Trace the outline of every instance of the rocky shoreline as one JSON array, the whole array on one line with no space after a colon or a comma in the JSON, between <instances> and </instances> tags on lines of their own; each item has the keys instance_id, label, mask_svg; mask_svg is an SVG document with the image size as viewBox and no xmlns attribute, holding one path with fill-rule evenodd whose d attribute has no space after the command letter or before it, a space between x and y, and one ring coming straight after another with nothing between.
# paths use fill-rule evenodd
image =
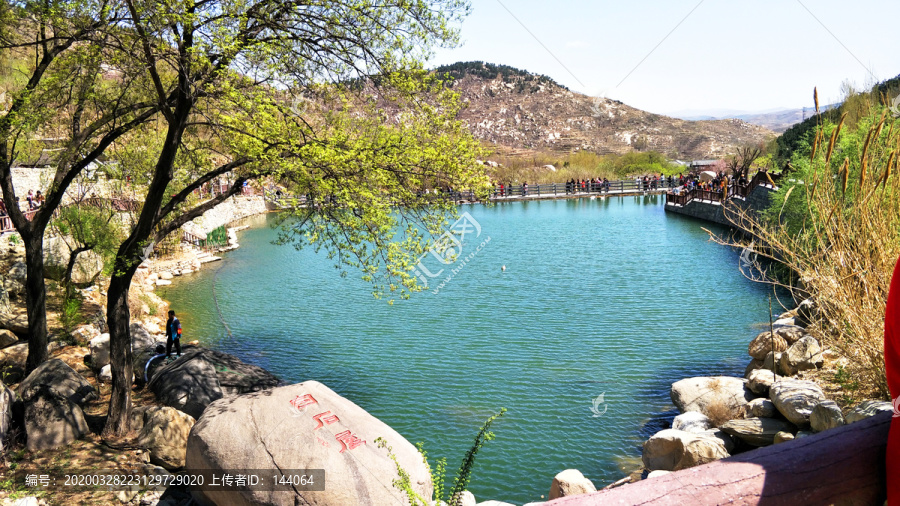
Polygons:
<instances>
[{"instance_id":1,"label":"rocky shoreline","mask_svg":"<svg viewBox=\"0 0 900 506\"><path fill-rule=\"evenodd\" d=\"M828 398L823 378L847 365L847 360L829 349L824 349L806 329L817 316L817 305L813 299L806 299L794 310L781 314L768 331L760 333L748 345L749 362L743 377L718 376L685 378L672 384L670 396L680 413L672 421L671 426L654 434L642 444L642 469L604 488L612 488L705 464L758 448L778 444L858 422L885 412L893 412L892 403L868 399L842 408L835 400ZM596 488L576 470L567 470L556 477L568 481L571 492L563 492L555 497L588 493Z\"/></svg>"}]
</instances>

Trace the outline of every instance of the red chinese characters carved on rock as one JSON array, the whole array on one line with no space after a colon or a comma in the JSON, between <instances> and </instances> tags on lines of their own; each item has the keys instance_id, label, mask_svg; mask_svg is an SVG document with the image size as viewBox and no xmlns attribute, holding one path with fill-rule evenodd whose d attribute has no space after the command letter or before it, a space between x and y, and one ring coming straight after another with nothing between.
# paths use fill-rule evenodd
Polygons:
<instances>
[{"instance_id":1,"label":"red chinese characters carved on rock","mask_svg":"<svg viewBox=\"0 0 900 506\"><path fill-rule=\"evenodd\" d=\"M357 448L358 446L366 444L366 441L351 433L349 429L335 435L335 439L340 442L342 447L339 453ZM339 417L329 410L312 416L317 423L313 430L314 431L323 427L340 421ZM310 394L305 394L297 396L289 402L293 409L300 410L306 407L314 404L318 404L317 400ZM324 446L328 446L327 442L317 438L320 443Z\"/></svg>"},{"instance_id":2,"label":"red chinese characters carved on rock","mask_svg":"<svg viewBox=\"0 0 900 506\"><path fill-rule=\"evenodd\" d=\"M339 421L338 417L330 412L331 411L327 411L313 416L313 419L317 422L317 426L312 430L317 430L322 427L326 424L331 424Z\"/></svg>"},{"instance_id":3,"label":"red chinese characters carved on rock","mask_svg":"<svg viewBox=\"0 0 900 506\"><path fill-rule=\"evenodd\" d=\"M313 404L318 404L311 394L304 394L306 395L296 397L289 403L296 409L301 409Z\"/></svg>"},{"instance_id":4,"label":"red chinese characters carved on rock","mask_svg":"<svg viewBox=\"0 0 900 506\"><path fill-rule=\"evenodd\" d=\"M342 453L346 450L352 450L361 445L365 444L367 441L362 440L356 436L351 434L352 433L348 430L335 435L336 440L342 443L342 447L339 453Z\"/></svg>"}]
</instances>

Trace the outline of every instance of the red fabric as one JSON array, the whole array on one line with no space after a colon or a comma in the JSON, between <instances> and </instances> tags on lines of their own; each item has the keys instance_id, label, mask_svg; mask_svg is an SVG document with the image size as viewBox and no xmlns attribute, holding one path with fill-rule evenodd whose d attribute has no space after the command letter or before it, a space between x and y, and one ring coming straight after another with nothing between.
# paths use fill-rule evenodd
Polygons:
<instances>
[{"instance_id":1,"label":"red fabric","mask_svg":"<svg viewBox=\"0 0 900 506\"><path fill-rule=\"evenodd\" d=\"M894 412L888 441L886 465L888 490L888 505L900 505L900 260L898 260L893 276L886 309L885 326L885 361L888 384L894 407Z\"/></svg>"}]
</instances>

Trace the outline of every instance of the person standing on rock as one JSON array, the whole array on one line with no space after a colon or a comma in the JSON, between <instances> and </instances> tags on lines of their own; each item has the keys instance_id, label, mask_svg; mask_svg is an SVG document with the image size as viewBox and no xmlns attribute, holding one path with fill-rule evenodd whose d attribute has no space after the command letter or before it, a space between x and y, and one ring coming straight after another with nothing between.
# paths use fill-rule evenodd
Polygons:
<instances>
[{"instance_id":1,"label":"person standing on rock","mask_svg":"<svg viewBox=\"0 0 900 506\"><path fill-rule=\"evenodd\" d=\"M166 357L167 359L171 357L172 346L174 342L178 358L179 356L180 358L182 350L181 349L180 338L182 334L182 328L180 322L172 309L168 313L168 319L166 325L166 336L167 340L166 347Z\"/></svg>"}]
</instances>

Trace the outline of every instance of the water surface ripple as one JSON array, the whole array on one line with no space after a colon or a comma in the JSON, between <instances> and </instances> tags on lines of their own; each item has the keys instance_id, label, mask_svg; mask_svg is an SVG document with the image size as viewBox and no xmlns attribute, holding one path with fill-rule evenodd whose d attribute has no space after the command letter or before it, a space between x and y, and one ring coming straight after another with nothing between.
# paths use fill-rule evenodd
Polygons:
<instances>
[{"instance_id":1,"label":"water surface ripple","mask_svg":"<svg viewBox=\"0 0 900 506\"><path fill-rule=\"evenodd\" d=\"M495 424L496 440L489 442L478 457L471 489L479 501L497 499L520 504L546 497L553 475L567 468L578 468L600 488L637 466L642 440L668 424L674 412L667 392L672 381L695 374L743 373L748 342L768 318L767 289L746 280L737 270L738 254L708 241L701 222L665 213L659 196L608 199L505 203L493 207L465 206L491 240L438 295L426 291L391 306L372 297L371 288L353 273L343 279L324 255L271 244L276 232L263 224L240 233L241 248L225 255L225 261L179 279L161 294L178 311L187 337L269 369L289 382L317 379L377 416L413 442L424 441L430 457L447 456L449 481L483 421L502 406L510 411ZM213 280L222 315L234 334L228 337L212 299ZM604 393L600 417L592 414L592 400Z\"/></svg>"}]
</instances>

